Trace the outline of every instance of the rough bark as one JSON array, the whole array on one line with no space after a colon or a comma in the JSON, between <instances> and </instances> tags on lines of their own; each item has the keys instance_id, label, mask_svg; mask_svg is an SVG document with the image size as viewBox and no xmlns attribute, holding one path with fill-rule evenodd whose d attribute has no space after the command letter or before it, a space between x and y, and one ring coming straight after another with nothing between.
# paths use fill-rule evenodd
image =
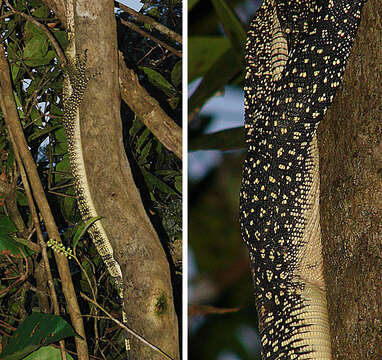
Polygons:
<instances>
[{"instance_id":1,"label":"rough bark","mask_svg":"<svg viewBox=\"0 0 382 360\"><path fill-rule=\"evenodd\" d=\"M79 54L88 48L88 67L90 73L100 73L90 82L80 109L81 127L84 160L88 177L90 190L98 215L102 217L103 225L113 247L116 260L120 263L124 279L124 296L126 300L125 308L128 319L128 325L149 341L173 357L178 359L178 325L173 303L173 297L169 267L167 259L158 237L146 213L131 173L130 167L123 148L118 73L118 61L116 27L113 2L103 0L95 3L83 0L76 3L76 48ZM157 353L137 340L131 339L131 359L163 359Z\"/></svg>"},{"instance_id":2,"label":"rough bark","mask_svg":"<svg viewBox=\"0 0 382 360\"><path fill-rule=\"evenodd\" d=\"M321 220L324 255L324 262L333 350L333 359L364 360L376 360L382 358L382 224L382 92L381 88L382 78L381 66L382 62L382 10L379 0L370 0L363 10L363 17L357 40L348 64L343 84L330 111L321 123L319 131L319 142L321 158Z\"/></svg>"}]
</instances>

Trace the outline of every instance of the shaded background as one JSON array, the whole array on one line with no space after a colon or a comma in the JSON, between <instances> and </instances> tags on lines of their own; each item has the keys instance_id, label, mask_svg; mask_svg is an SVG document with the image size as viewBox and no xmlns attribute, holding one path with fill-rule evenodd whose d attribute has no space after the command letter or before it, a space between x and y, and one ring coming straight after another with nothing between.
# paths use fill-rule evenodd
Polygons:
<instances>
[{"instance_id":1,"label":"shaded background","mask_svg":"<svg viewBox=\"0 0 382 360\"><path fill-rule=\"evenodd\" d=\"M228 1L214 0L210 1L189 1L189 120L189 205L189 275L189 359L217 359L221 360L246 359L260 359L257 320L253 296L253 290L247 251L241 239L238 218L238 209L242 167L245 155L243 122L244 122L243 90L244 66L243 62L245 36L248 24L259 5L259 1ZM232 28L238 29L238 21L242 31L227 37Z\"/></svg>"}]
</instances>

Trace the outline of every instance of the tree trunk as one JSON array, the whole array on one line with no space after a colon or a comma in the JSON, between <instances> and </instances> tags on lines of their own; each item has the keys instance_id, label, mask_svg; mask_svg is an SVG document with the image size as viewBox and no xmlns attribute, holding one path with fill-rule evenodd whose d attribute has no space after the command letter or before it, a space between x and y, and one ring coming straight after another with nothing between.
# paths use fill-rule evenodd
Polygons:
<instances>
[{"instance_id":1,"label":"tree trunk","mask_svg":"<svg viewBox=\"0 0 382 360\"><path fill-rule=\"evenodd\" d=\"M382 8L379 0L369 0L363 11L362 21L357 40L352 52L345 75L345 79L333 105L325 118L321 123L319 131L319 143L321 158L321 221L325 272L333 351L333 359L364 360L373 360L382 359L382 186L382 38Z\"/></svg>"},{"instance_id":2,"label":"tree trunk","mask_svg":"<svg viewBox=\"0 0 382 360\"><path fill-rule=\"evenodd\" d=\"M82 0L76 2L76 53L81 54L88 48L88 69L91 74L100 73L90 81L80 111L83 152L89 187L98 215L102 217L102 223L114 250L114 256L119 263L123 274L125 306L129 326L153 344L174 358L178 358L178 323L174 308L172 288L168 262L158 237L145 211L138 190L135 185L127 158L124 151L122 137L122 125L120 115L120 94L118 76L118 60L116 23L113 3L108 0L93 2ZM131 359L163 359L163 357L141 342L131 337Z\"/></svg>"}]
</instances>

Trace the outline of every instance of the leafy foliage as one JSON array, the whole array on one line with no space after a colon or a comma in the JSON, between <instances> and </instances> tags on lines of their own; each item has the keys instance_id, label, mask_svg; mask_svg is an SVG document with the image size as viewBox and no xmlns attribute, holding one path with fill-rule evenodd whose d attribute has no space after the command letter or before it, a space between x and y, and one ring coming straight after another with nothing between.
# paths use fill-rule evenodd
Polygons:
<instances>
[{"instance_id":1,"label":"leafy foliage","mask_svg":"<svg viewBox=\"0 0 382 360\"><path fill-rule=\"evenodd\" d=\"M74 249L75 258L69 260L73 280L77 289L100 301L116 317L120 316L119 297L94 246L85 232L89 224L82 223L77 206L68 156L65 133L62 124L62 101L63 73L56 53L44 31L18 14L13 14L4 1L1 6L2 14L9 13L8 17L2 16L0 20L3 40L10 66L16 104L28 144L34 158L53 213L64 243L64 249ZM41 310L42 299L35 273L41 258L22 243L26 240L36 242L30 211L16 165L12 147L7 136L3 117L0 111L0 180L16 186L17 209L21 215L24 224L23 228L16 227L9 214L1 195L0 222L0 320L3 334L16 334L27 326L22 322L35 306ZM162 229L159 233L164 243L172 241L179 233L181 226L181 213L172 211L181 209L182 180L181 163L177 157L165 149L144 125L127 107L122 106L125 147L141 192L147 195L146 206L149 213L155 213ZM148 91L177 123L181 124L181 95L182 63L180 59L151 40L129 29L118 22L118 40L120 49L124 52ZM123 358L124 339L122 332L105 318L95 322L94 317L99 315L97 308L79 298L82 313L91 315L84 318L89 347L96 356L102 352L111 359ZM40 0L15 0L9 2L14 9L34 17L48 29L64 50L68 43L66 32L54 13ZM181 34L181 1L153 1L146 5L145 14ZM119 9L117 13L117 21L121 18L135 23L143 30L168 43L168 39ZM57 356L57 349L43 347L39 351L50 358ZM9 342L7 349L8 354L15 353L21 349ZM53 335L62 328L58 322L49 329ZM54 280L58 285L58 274L53 262L51 263ZM68 349L74 350L74 339L67 340ZM39 322L45 326L49 325L47 318L40 318ZM63 294L58 292L60 306L64 304ZM28 358L37 358L39 353L35 350ZM44 311L52 311L50 302ZM179 49L181 44L171 44ZM50 259L53 253L48 249Z\"/></svg>"},{"instance_id":2,"label":"leafy foliage","mask_svg":"<svg viewBox=\"0 0 382 360\"><path fill-rule=\"evenodd\" d=\"M198 108L204 105L207 100L214 96L217 91L223 87L236 76L244 72L244 50L245 36L246 32L236 14L225 0L213 0L212 2L218 18L222 25L229 40L229 46L227 49L227 39L222 36L215 38L212 44L210 36L201 37L199 33L194 39L193 34L190 34L190 45L194 45L188 50L192 55L192 59L202 59L206 58L205 49L211 48L210 52L214 52L215 48L210 46L217 45L217 51L221 55L210 59L210 63L201 71L199 62L194 60L189 63L189 71L192 75L191 81L196 74L202 76L201 82L198 87L189 99L189 113L193 113ZM220 47L225 43L225 48ZM195 11L199 10L197 6Z\"/></svg>"},{"instance_id":3,"label":"leafy foliage","mask_svg":"<svg viewBox=\"0 0 382 360\"><path fill-rule=\"evenodd\" d=\"M214 120L214 113L207 117L199 114L201 108L213 97L220 94L227 85L241 85L244 78L244 50L246 29L237 16L238 6L249 3L244 1L211 0L210 2L192 1L189 5L189 83L198 80L196 89L189 98L189 152L211 150L220 151L222 162L201 179L191 179L189 189L189 247L193 260L190 266L195 272L190 281L189 299L196 309L201 305L230 309L239 307L241 309L233 314L226 313L194 314L190 319L189 340L190 358L207 359L235 358L240 359L260 359L259 347L247 345L256 343L257 318L254 305L249 296L253 293L246 250L241 240L238 222L238 204L243 156L239 153L222 153L222 151L245 148L243 127L225 129L217 132L205 134L205 130Z\"/></svg>"},{"instance_id":4,"label":"leafy foliage","mask_svg":"<svg viewBox=\"0 0 382 360\"><path fill-rule=\"evenodd\" d=\"M16 360L21 359L30 353L38 349L43 345L46 346L68 337L76 336L75 332L69 324L59 316L39 313L32 313L19 325L17 329L12 335L6 347L0 355L0 359L7 360Z\"/></svg>"}]
</instances>

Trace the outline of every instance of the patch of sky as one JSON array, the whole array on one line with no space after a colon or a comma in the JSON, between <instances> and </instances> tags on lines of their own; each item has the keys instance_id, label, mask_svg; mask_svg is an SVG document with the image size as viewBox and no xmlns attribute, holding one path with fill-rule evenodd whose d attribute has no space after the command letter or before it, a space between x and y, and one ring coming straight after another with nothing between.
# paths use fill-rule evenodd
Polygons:
<instances>
[{"instance_id":1,"label":"patch of sky","mask_svg":"<svg viewBox=\"0 0 382 360\"><path fill-rule=\"evenodd\" d=\"M48 162L48 157L46 153L47 147L49 145L50 141L50 139L48 135L42 142L39 147L38 149L37 158L37 162L44 161Z\"/></svg>"},{"instance_id":2,"label":"patch of sky","mask_svg":"<svg viewBox=\"0 0 382 360\"><path fill-rule=\"evenodd\" d=\"M260 341L259 334L254 328L247 325L240 325L236 331L237 333L237 337L239 340L247 350L250 356L250 358L254 358L260 351L261 347L261 343Z\"/></svg>"},{"instance_id":3,"label":"patch of sky","mask_svg":"<svg viewBox=\"0 0 382 360\"><path fill-rule=\"evenodd\" d=\"M214 97L207 102L203 108L200 114L203 115L211 116L213 119L210 124L206 129L205 133L212 133L226 129L243 126L244 112L244 99L243 90L236 88L238 87L227 86L223 95ZM222 161L223 156L221 151L197 151L195 152L190 152L188 158L188 165L189 179L193 181L201 180L208 172ZM198 85L198 81L196 81L189 85L189 94L191 94Z\"/></svg>"},{"instance_id":4,"label":"patch of sky","mask_svg":"<svg viewBox=\"0 0 382 360\"><path fill-rule=\"evenodd\" d=\"M243 24L247 24L253 17L253 16L262 3L262 0L254 0L256 1L250 0L245 0L247 1L240 2L235 8L235 10L238 16L243 23Z\"/></svg>"},{"instance_id":5,"label":"patch of sky","mask_svg":"<svg viewBox=\"0 0 382 360\"><path fill-rule=\"evenodd\" d=\"M141 0L118 0L118 2L138 12L139 12L143 5L140 1Z\"/></svg>"},{"instance_id":6,"label":"patch of sky","mask_svg":"<svg viewBox=\"0 0 382 360\"><path fill-rule=\"evenodd\" d=\"M235 331L237 340L238 338L241 343L246 350L250 358L255 358L259 353L261 348L260 343L259 336L256 330L251 327L244 325L238 327ZM237 354L231 351L225 350L224 349L217 355L217 360L241 360L242 358Z\"/></svg>"}]
</instances>

